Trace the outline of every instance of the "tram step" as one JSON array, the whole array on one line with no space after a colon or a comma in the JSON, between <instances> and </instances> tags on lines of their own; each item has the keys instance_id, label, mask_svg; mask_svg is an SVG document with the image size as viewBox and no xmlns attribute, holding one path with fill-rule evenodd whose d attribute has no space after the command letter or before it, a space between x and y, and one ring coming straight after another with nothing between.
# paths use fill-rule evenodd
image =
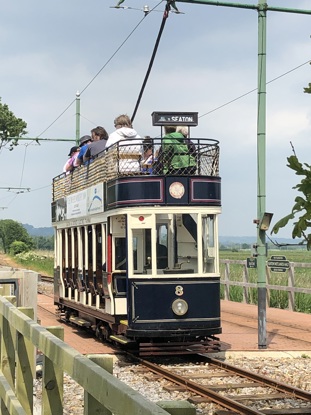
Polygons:
<instances>
[{"instance_id":1,"label":"tram step","mask_svg":"<svg viewBox=\"0 0 311 415\"><path fill-rule=\"evenodd\" d=\"M109 337L112 341L113 340L124 345L127 344L125 345L131 344L135 344L136 342L122 335L112 335Z\"/></svg>"},{"instance_id":2,"label":"tram step","mask_svg":"<svg viewBox=\"0 0 311 415\"><path fill-rule=\"evenodd\" d=\"M73 316L72 315L69 319L70 322L78 325L82 327L86 327L89 328L91 325L92 324L88 321L78 317Z\"/></svg>"}]
</instances>

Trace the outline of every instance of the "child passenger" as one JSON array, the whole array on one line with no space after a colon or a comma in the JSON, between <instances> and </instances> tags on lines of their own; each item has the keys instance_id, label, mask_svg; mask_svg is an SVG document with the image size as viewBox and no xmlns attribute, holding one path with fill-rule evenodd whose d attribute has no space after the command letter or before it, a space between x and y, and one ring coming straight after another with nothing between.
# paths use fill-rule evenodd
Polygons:
<instances>
[{"instance_id":1,"label":"child passenger","mask_svg":"<svg viewBox=\"0 0 311 415\"><path fill-rule=\"evenodd\" d=\"M157 159L157 152L154 153L153 148L153 143L152 139L148 136L146 136L143 142L143 154L141 162L141 169L142 173L148 174L152 174L153 170L153 165L154 163Z\"/></svg>"},{"instance_id":2,"label":"child passenger","mask_svg":"<svg viewBox=\"0 0 311 415\"><path fill-rule=\"evenodd\" d=\"M69 154L68 153L69 158L66 162L63 168L63 172L68 174L77 166L76 162L80 149L78 146L75 146L71 148Z\"/></svg>"}]
</instances>

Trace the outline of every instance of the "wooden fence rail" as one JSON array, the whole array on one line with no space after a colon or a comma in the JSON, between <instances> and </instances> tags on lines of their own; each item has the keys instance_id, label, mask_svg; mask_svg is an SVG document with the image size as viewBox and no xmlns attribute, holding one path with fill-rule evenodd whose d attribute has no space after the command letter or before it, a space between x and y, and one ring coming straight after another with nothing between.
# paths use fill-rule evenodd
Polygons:
<instances>
[{"instance_id":1,"label":"wooden fence rail","mask_svg":"<svg viewBox=\"0 0 311 415\"><path fill-rule=\"evenodd\" d=\"M250 295L249 290L251 288L257 288L257 282L250 282L249 268L247 268L247 260L236 260L222 259L219 263L224 265L224 275L221 274L221 283L224 287L224 300L230 300L230 286L238 286L242 287L243 293L243 302L248 303ZM295 310L295 293L311 294L311 289L307 288L295 287L295 268L311 268L311 263L304 263L290 262L288 271L287 272L287 286L269 284L272 278L270 269L266 266L267 307L270 303L270 291L275 290L286 291L288 295L288 308L291 312ZM242 281L234 281L232 275L230 265L241 265L241 271Z\"/></svg>"},{"instance_id":2,"label":"wooden fence rail","mask_svg":"<svg viewBox=\"0 0 311 415\"><path fill-rule=\"evenodd\" d=\"M31 307L15 307L16 297L0 297L0 328L1 336L0 359L0 415L28 415L33 414L33 379L35 375L35 353L38 348L43 355L42 402L41 415L63 415L63 376L64 372L84 388L84 415L100 414L107 415L135 415L139 414L150 415L166 415L170 414L195 415L195 407L185 401L152 403L112 375L112 357L99 355L85 356L63 342L63 327L55 327L46 330L32 319L34 313Z\"/></svg>"}]
</instances>

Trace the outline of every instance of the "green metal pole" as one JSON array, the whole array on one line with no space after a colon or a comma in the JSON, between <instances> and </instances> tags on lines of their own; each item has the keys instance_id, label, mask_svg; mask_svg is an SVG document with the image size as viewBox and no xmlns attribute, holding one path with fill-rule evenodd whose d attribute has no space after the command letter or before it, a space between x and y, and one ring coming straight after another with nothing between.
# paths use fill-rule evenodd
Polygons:
<instances>
[{"instance_id":1,"label":"green metal pole","mask_svg":"<svg viewBox=\"0 0 311 415\"><path fill-rule=\"evenodd\" d=\"M175 2L195 4L199 4L208 5L228 7L248 9L258 10L264 3L265 5L265 9L271 11L290 13L301 14L311 14L311 9L307 10L287 8L279 7L269 6L263 2L261 2L261 0L259 5L253 4L249 4L235 3L219 1L209 0L175 0Z\"/></svg>"},{"instance_id":2,"label":"green metal pole","mask_svg":"<svg viewBox=\"0 0 311 415\"><path fill-rule=\"evenodd\" d=\"M258 180L257 187L257 224L258 228L257 233L257 250L258 254L257 265L257 269L258 305L258 348L262 349L267 347L266 334L266 262L267 258L266 247L266 239L265 230L260 230L260 222L263 217L266 207L266 16L267 6L264 0L259 0L258 17L258 106L257 129L257 176Z\"/></svg>"},{"instance_id":3,"label":"green metal pole","mask_svg":"<svg viewBox=\"0 0 311 415\"><path fill-rule=\"evenodd\" d=\"M79 145L80 141L80 95L79 91L77 91L76 96L76 145Z\"/></svg>"}]
</instances>

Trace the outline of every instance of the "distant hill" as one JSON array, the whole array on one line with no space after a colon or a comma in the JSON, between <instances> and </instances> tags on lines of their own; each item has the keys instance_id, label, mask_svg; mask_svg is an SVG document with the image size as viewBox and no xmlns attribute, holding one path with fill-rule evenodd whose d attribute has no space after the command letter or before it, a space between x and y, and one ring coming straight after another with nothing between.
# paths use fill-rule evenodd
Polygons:
<instances>
[{"instance_id":1,"label":"distant hill","mask_svg":"<svg viewBox=\"0 0 311 415\"><path fill-rule=\"evenodd\" d=\"M220 236L219 241L220 245L229 246L227 247L235 246L241 244L253 244L257 242L257 236L255 235L253 236ZM42 227L36 228L31 225L27 224L23 224L23 226L31 236L41 236L45 237L54 235L53 227ZM280 244L290 244L299 245L300 240L296 239L271 237L273 238L270 238ZM270 242L267 237L267 242Z\"/></svg>"},{"instance_id":2,"label":"distant hill","mask_svg":"<svg viewBox=\"0 0 311 415\"><path fill-rule=\"evenodd\" d=\"M31 225L27 224L22 224L23 226L31 236L41 236L46 237L53 236L54 234L54 232L53 227L42 227L36 228Z\"/></svg>"},{"instance_id":3,"label":"distant hill","mask_svg":"<svg viewBox=\"0 0 311 415\"><path fill-rule=\"evenodd\" d=\"M229 246L243 244L253 244L257 242L257 235L253 235L255 236L220 236L219 239L219 243L222 245ZM269 236L269 237L273 242L277 242L279 244L289 244L298 245L301 241L300 239L280 238L273 236L274 237ZM267 243L271 243L271 242L267 237L266 240Z\"/></svg>"}]
</instances>

